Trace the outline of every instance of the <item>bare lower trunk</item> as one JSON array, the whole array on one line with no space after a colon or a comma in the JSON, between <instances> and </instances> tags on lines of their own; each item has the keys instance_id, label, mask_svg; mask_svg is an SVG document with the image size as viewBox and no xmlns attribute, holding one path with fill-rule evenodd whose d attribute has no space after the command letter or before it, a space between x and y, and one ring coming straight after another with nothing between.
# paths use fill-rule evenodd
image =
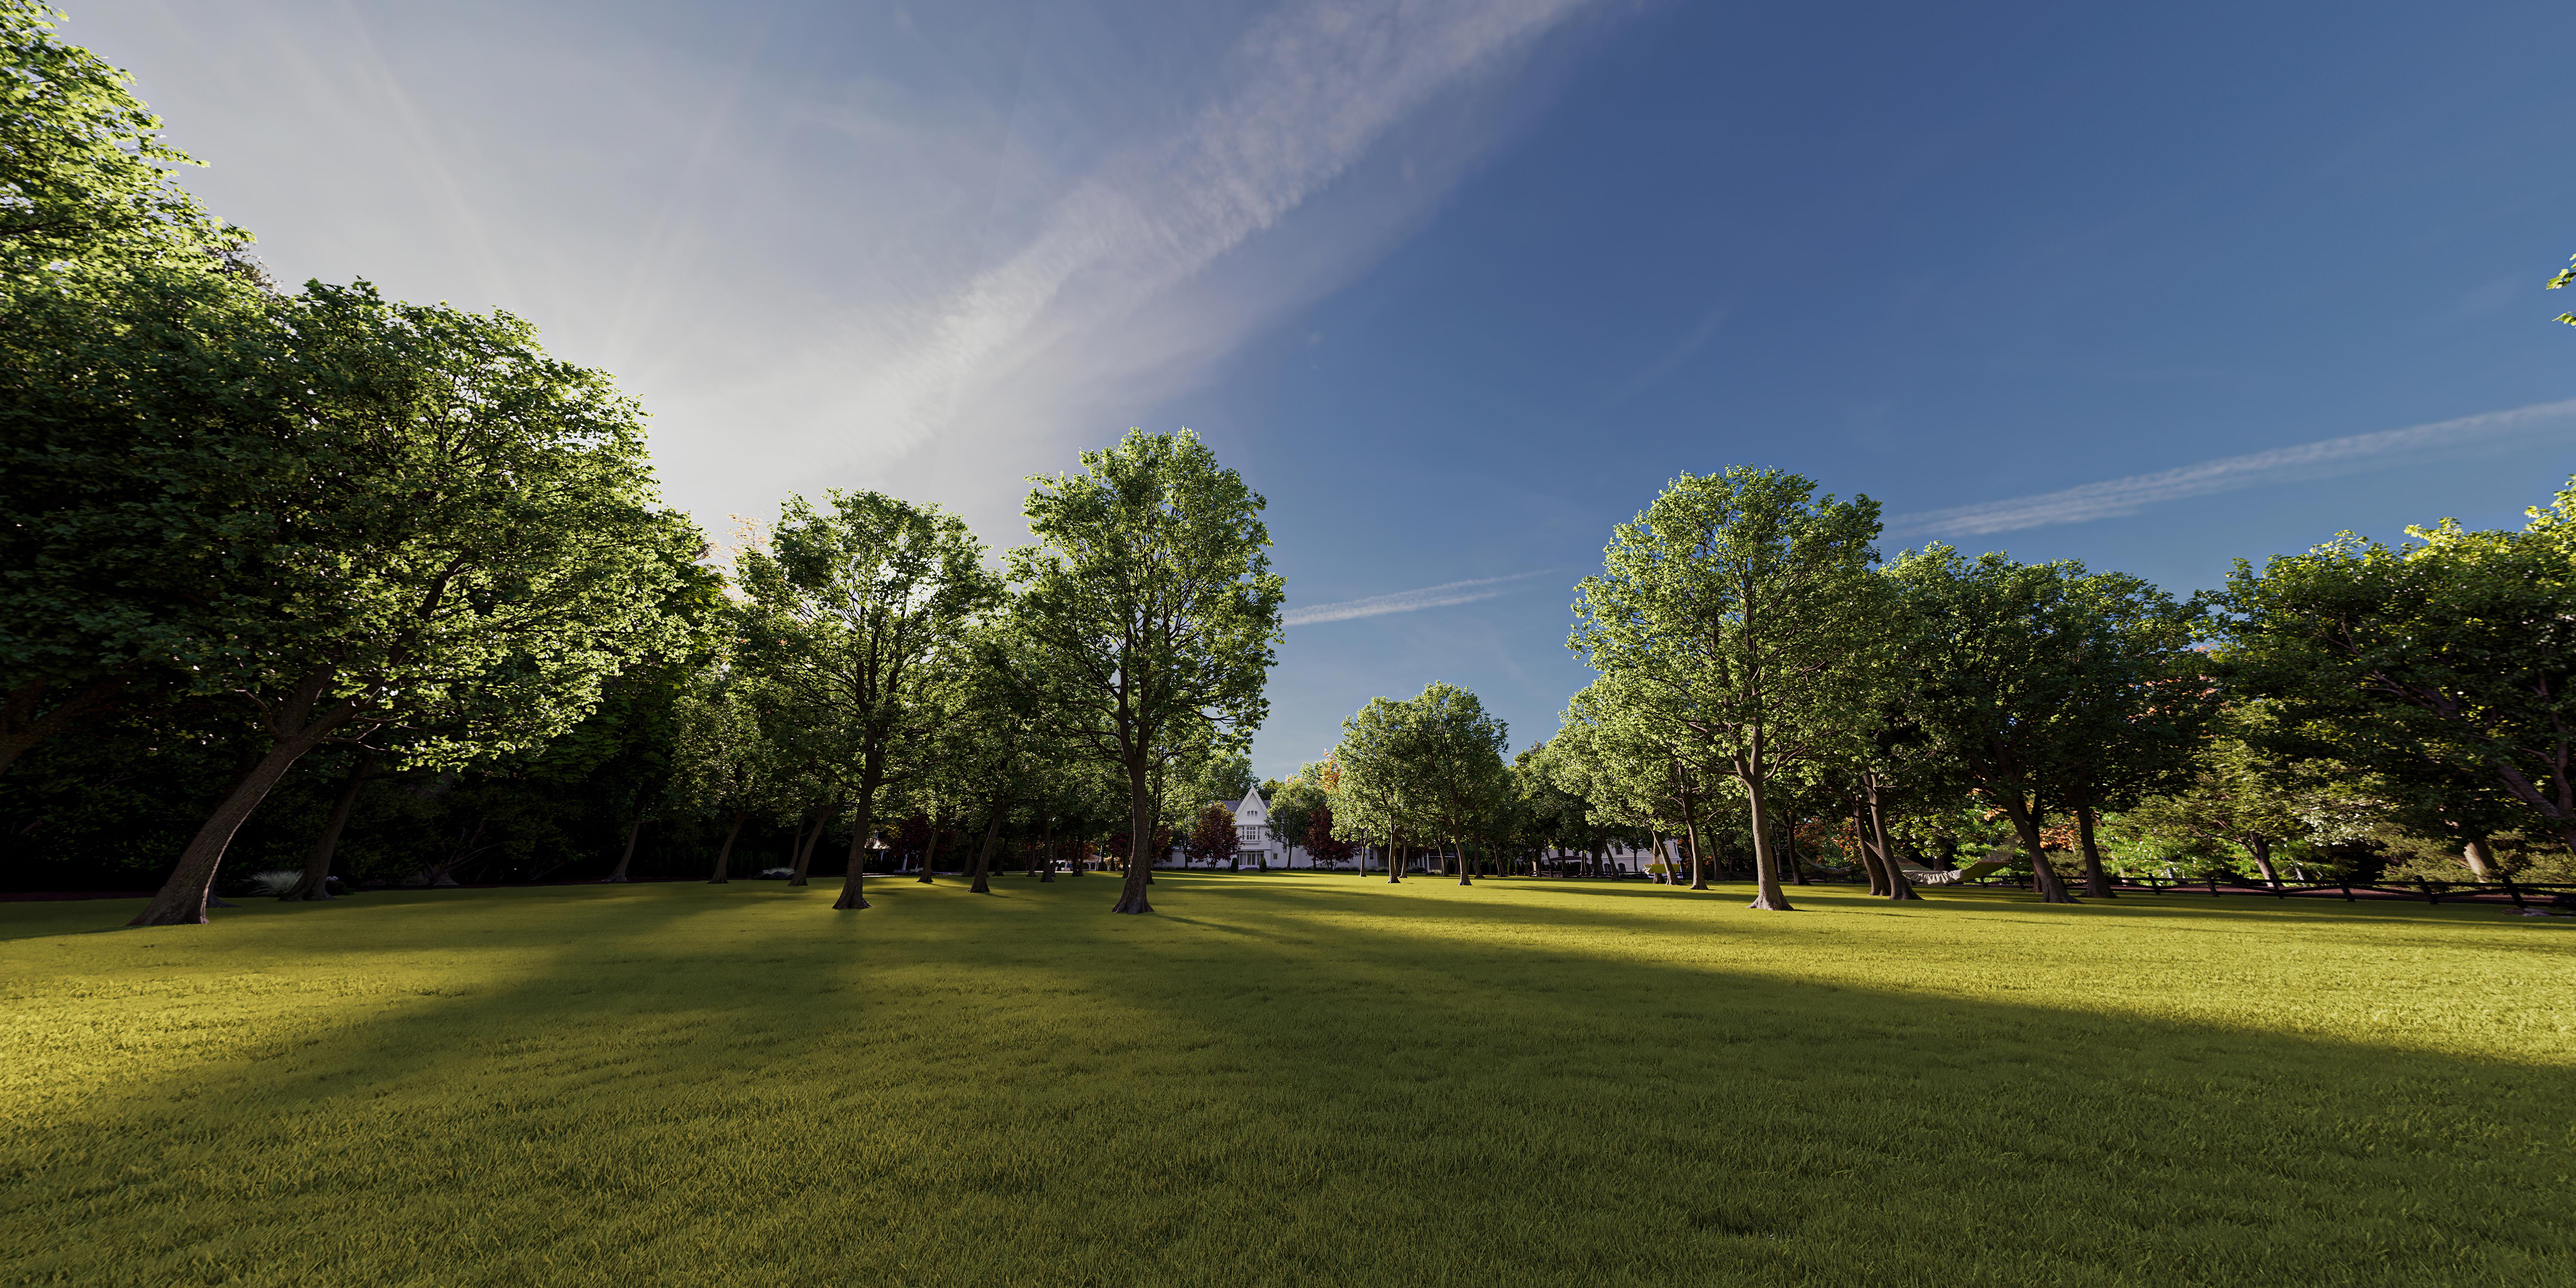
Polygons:
<instances>
[{"instance_id":1,"label":"bare lower trunk","mask_svg":"<svg viewBox=\"0 0 2576 1288\"><path fill-rule=\"evenodd\" d=\"M864 910L871 907L864 894L864 871L867 843L872 837L876 782L872 772L863 782L853 801L854 820L844 885L833 906L835 910Z\"/></svg>"},{"instance_id":2,"label":"bare lower trunk","mask_svg":"<svg viewBox=\"0 0 2576 1288\"><path fill-rule=\"evenodd\" d=\"M2016 830L2016 835L2031 863L2034 884L2043 903L2075 903L2079 902L2067 889L2047 857L2040 838L2037 816L2016 797L2006 799L2006 811Z\"/></svg>"},{"instance_id":3,"label":"bare lower trunk","mask_svg":"<svg viewBox=\"0 0 2576 1288\"><path fill-rule=\"evenodd\" d=\"M1757 895L1749 907L1758 910L1793 911L1780 885L1778 860L1771 847L1770 826L1763 784L1757 776L1745 779L1755 856Z\"/></svg>"},{"instance_id":4,"label":"bare lower trunk","mask_svg":"<svg viewBox=\"0 0 2576 1288\"><path fill-rule=\"evenodd\" d=\"M934 884L934 861L941 833L935 810L929 818L929 831L922 855L921 866L916 878L917 882L923 884Z\"/></svg>"},{"instance_id":5,"label":"bare lower trunk","mask_svg":"<svg viewBox=\"0 0 2576 1288\"><path fill-rule=\"evenodd\" d=\"M2463 858L2473 875L2479 882L2495 881L2497 868L2489 842L2483 838L2467 840L2463 850Z\"/></svg>"},{"instance_id":6,"label":"bare lower trunk","mask_svg":"<svg viewBox=\"0 0 2576 1288\"><path fill-rule=\"evenodd\" d=\"M1796 820L1793 816L1785 824L1782 830L1783 837L1782 848L1787 864L1790 878L1793 883L1803 886L1811 884L1805 871L1802 859L1797 847Z\"/></svg>"},{"instance_id":7,"label":"bare lower trunk","mask_svg":"<svg viewBox=\"0 0 2576 1288\"><path fill-rule=\"evenodd\" d=\"M1046 824L1039 868L1039 879L1041 883L1052 883L1056 857L1056 848L1053 839L1053 815L1050 814Z\"/></svg>"},{"instance_id":8,"label":"bare lower trunk","mask_svg":"<svg viewBox=\"0 0 2576 1288\"><path fill-rule=\"evenodd\" d=\"M714 863L710 884L729 884L730 855L747 816L746 811L736 811Z\"/></svg>"},{"instance_id":9,"label":"bare lower trunk","mask_svg":"<svg viewBox=\"0 0 2576 1288\"><path fill-rule=\"evenodd\" d=\"M992 812L973 867L970 893L990 894L988 875L996 849L1005 811L997 805Z\"/></svg>"},{"instance_id":10,"label":"bare lower trunk","mask_svg":"<svg viewBox=\"0 0 2576 1288\"><path fill-rule=\"evenodd\" d=\"M1855 792L1851 798L1854 846L1869 887L1870 895L1883 897L1891 894L1889 883L1892 875L1868 842L1865 807L1861 793Z\"/></svg>"},{"instance_id":11,"label":"bare lower trunk","mask_svg":"<svg viewBox=\"0 0 2576 1288\"><path fill-rule=\"evenodd\" d=\"M1404 860L1400 847L1391 832L1386 850L1388 873L1388 884L1400 883L1404 864Z\"/></svg>"},{"instance_id":12,"label":"bare lower trunk","mask_svg":"<svg viewBox=\"0 0 2576 1288\"><path fill-rule=\"evenodd\" d=\"M1140 915L1152 912L1147 886L1153 859L1148 855L1153 843L1157 814L1147 780L1147 766L1139 759L1128 766L1130 792L1131 820L1127 861L1120 894L1111 911L1119 914Z\"/></svg>"},{"instance_id":13,"label":"bare lower trunk","mask_svg":"<svg viewBox=\"0 0 2576 1288\"><path fill-rule=\"evenodd\" d=\"M1468 886L1473 884L1469 856L1462 840L1453 840L1453 845L1457 852L1458 860L1458 885Z\"/></svg>"},{"instance_id":14,"label":"bare lower trunk","mask_svg":"<svg viewBox=\"0 0 2576 1288\"><path fill-rule=\"evenodd\" d=\"M1870 833L1870 843L1878 854L1882 865L1892 883L1889 898L1900 901L1921 899L1894 855L1887 828L1879 787L1874 784L1864 789Z\"/></svg>"},{"instance_id":15,"label":"bare lower trunk","mask_svg":"<svg viewBox=\"0 0 2576 1288\"><path fill-rule=\"evenodd\" d=\"M1692 876L1691 889L1697 891L1709 890L1706 867L1696 822L1695 800L1687 794L1683 799L1685 830L1685 838L1689 847Z\"/></svg>"},{"instance_id":16,"label":"bare lower trunk","mask_svg":"<svg viewBox=\"0 0 2576 1288\"><path fill-rule=\"evenodd\" d=\"M2079 838L2079 847L2089 895L2104 898L2117 897L2102 861L2095 838L2096 821L2093 809L2087 804L2076 809Z\"/></svg>"},{"instance_id":17,"label":"bare lower trunk","mask_svg":"<svg viewBox=\"0 0 2576 1288\"><path fill-rule=\"evenodd\" d=\"M127 924L135 926L201 924L207 920L205 912L216 874L232 837L294 763L319 742L318 738L277 743L246 771L197 831L159 892L145 910Z\"/></svg>"},{"instance_id":18,"label":"bare lower trunk","mask_svg":"<svg viewBox=\"0 0 2576 1288\"><path fill-rule=\"evenodd\" d=\"M324 668L305 676L274 710L267 725L274 740L268 751L252 764L189 842L166 882L149 905L129 925L202 924L216 873L234 834L295 762L357 715L356 701L347 698L316 711L335 673Z\"/></svg>"},{"instance_id":19,"label":"bare lower trunk","mask_svg":"<svg viewBox=\"0 0 2576 1288\"><path fill-rule=\"evenodd\" d=\"M373 768L371 758L362 750L355 759L296 885L280 896L281 901L326 901L333 897L328 891L329 871L338 843L363 787Z\"/></svg>"},{"instance_id":20,"label":"bare lower trunk","mask_svg":"<svg viewBox=\"0 0 2576 1288\"><path fill-rule=\"evenodd\" d=\"M2264 882L2268 885L2277 887L2280 883L2277 873L2270 856L2270 842L2267 836L2258 834L2247 837L2247 845Z\"/></svg>"},{"instance_id":21,"label":"bare lower trunk","mask_svg":"<svg viewBox=\"0 0 2576 1288\"><path fill-rule=\"evenodd\" d=\"M827 800L821 809L811 833L804 841L795 860L788 884L791 888L809 886L809 873L812 856L819 847L819 840L827 828L830 817L837 812L837 802Z\"/></svg>"},{"instance_id":22,"label":"bare lower trunk","mask_svg":"<svg viewBox=\"0 0 2576 1288\"><path fill-rule=\"evenodd\" d=\"M644 815L640 810L631 823L620 859L610 874L602 879L602 883L622 883L627 882L629 870L636 850Z\"/></svg>"}]
</instances>

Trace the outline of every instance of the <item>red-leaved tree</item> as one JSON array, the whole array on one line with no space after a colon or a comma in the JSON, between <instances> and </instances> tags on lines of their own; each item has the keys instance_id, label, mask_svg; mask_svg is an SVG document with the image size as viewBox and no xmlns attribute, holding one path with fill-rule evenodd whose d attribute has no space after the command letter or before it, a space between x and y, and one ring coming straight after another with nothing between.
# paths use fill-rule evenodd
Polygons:
<instances>
[{"instance_id":1,"label":"red-leaved tree","mask_svg":"<svg viewBox=\"0 0 2576 1288\"><path fill-rule=\"evenodd\" d=\"M1237 862L1239 854L1239 835L1232 810L1222 804L1210 804L1201 811L1183 848L1184 857L1191 865L1222 866Z\"/></svg>"}]
</instances>

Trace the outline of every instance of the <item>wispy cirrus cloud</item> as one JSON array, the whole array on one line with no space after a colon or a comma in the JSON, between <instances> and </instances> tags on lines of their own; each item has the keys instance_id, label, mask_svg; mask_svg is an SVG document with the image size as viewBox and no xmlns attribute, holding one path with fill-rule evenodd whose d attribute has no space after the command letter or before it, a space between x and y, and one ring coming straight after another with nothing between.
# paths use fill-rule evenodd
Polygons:
<instances>
[{"instance_id":1,"label":"wispy cirrus cloud","mask_svg":"<svg viewBox=\"0 0 2576 1288\"><path fill-rule=\"evenodd\" d=\"M1027 473L1055 468L1128 425L1163 422L1170 397L1218 378L1225 356L1297 307L1349 281L1423 225L1556 83L1530 60L1605 0L1267 0L1255 5L1182 6L1142 24L1127 5L1038 0L932 7L905 0L765 0L753 5L660 5L653 21L600 24L589 5L354 6L329 0L226 0L225 4L104 6L84 23L190 121L187 143L222 165L190 180L221 212L254 228L282 278L373 279L393 293L538 318L556 353L612 370L655 414L654 456L674 502L719 529L726 514L766 512L782 492L859 484L939 500L1007 532Z\"/></svg>"},{"instance_id":2,"label":"wispy cirrus cloud","mask_svg":"<svg viewBox=\"0 0 2576 1288\"><path fill-rule=\"evenodd\" d=\"M1292 609L1283 614L1283 624L1291 627L1410 612L1471 603L1506 594L1533 580L1553 574L1553 569L1498 577L1460 581L1377 596Z\"/></svg>"},{"instance_id":3,"label":"wispy cirrus cloud","mask_svg":"<svg viewBox=\"0 0 2576 1288\"><path fill-rule=\"evenodd\" d=\"M2164 471L2092 483L2054 492L1890 517L1885 525L1889 536L1975 535L2130 516L2154 504L2294 481L2331 477L2391 467L2445 452L2504 445L2514 436L2576 425L2576 399L2497 411L2393 430L2342 437L2208 461Z\"/></svg>"},{"instance_id":4,"label":"wispy cirrus cloud","mask_svg":"<svg viewBox=\"0 0 2576 1288\"><path fill-rule=\"evenodd\" d=\"M1106 334L1183 348L1206 341L1193 327L1133 326L1131 316L1279 223L1358 163L1390 129L1440 92L1518 50L1592 0L1401 0L1380 4L1307 0L1255 25L1229 55L1228 88L1165 136L1136 140L1078 178L1013 242L970 279L892 308L874 308L865 334L813 354L790 378L835 393L806 419L811 431L837 440L864 462L903 455L940 433L982 420L996 385L1022 379L1067 348L1085 350L1088 361L1067 365L1086 372L1153 367L1175 355L1162 352L1090 354ZM1062 401L1058 388L1038 402Z\"/></svg>"}]
</instances>

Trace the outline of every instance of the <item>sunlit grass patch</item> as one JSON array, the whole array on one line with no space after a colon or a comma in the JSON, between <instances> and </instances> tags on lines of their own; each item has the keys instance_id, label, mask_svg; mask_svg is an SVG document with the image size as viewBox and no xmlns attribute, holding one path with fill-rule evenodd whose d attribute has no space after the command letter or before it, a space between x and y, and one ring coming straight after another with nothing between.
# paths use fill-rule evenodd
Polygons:
<instances>
[{"instance_id":1,"label":"sunlit grass patch","mask_svg":"<svg viewBox=\"0 0 2576 1288\"><path fill-rule=\"evenodd\" d=\"M2468 908L2167 897L2051 909L2005 894L1947 893L1920 907L1797 890L1799 914L1745 913L1743 892L1548 883L1165 876L1153 918L1112 917L1109 880L1003 881L995 897L886 881L869 913L830 914L830 894L761 883L371 895L330 905L259 905L203 927L90 933L131 913L114 903L1 907L0 1260L10 1281L1084 1283L2540 1283L2576 1281L2571 924Z\"/></svg>"}]
</instances>

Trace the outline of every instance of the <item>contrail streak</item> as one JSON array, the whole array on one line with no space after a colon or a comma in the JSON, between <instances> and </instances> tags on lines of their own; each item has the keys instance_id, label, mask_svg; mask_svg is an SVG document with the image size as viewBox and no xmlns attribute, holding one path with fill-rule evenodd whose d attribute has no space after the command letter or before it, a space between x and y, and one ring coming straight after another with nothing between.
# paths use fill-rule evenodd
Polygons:
<instances>
[{"instance_id":1,"label":"contrail streak","mask_svg":"<svg viewBox=\"0 0 2576 1288\"><path fill-rule=\"evenodd\" d=\"M2339 476L2392 466L2442 451L2489 444L2508 435L2556 425L2576 417L2576 399L2492 412L2405 428L2344 437L2207 461L2170 470L2087 484L2055 492L1891 517L1885 524L1888 535L1975 535L2132 515L2153 504L2292 481Z\"/></svg>"},{"instance_id":2,"label":"contrail streak","mask_svg":"<svg viewBox=\"0 0 2576 1288\"><path fill-rule=\"evenodd\" d=\"M1461 581L1348 601L1292 609L1283 615L1283 625L1297 626L1400 613L1463 604L1507 594L1518 583L1549 574L1546 570L1500 577Z\"/></svg>"}]
</instances>

